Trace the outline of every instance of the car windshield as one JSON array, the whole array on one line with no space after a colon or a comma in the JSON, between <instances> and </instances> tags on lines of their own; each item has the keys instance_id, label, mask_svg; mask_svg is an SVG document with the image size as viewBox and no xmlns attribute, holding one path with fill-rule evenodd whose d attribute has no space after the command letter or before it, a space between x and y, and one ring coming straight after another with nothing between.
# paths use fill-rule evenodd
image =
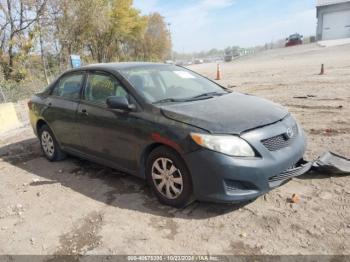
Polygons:
<instances>
[{"instance_id":1,"label":"car windshield","mask_svg":"<svg viewBox=\"0 0 350 262\"><path fill-rule=\"evenodd\" d=\"M292 40L295 40L300 38L300 35L296 34L292 35L291 34L289 38Z\"/></svg>"},{"instance_id":2,"label":"car windshield","mask_svg":"<svg viewBox=\"0 0 350 262\"><path fill-rule=\"evenodd\" d=\"M189 70L173 65L150 65L146 66L142 66L119 70L120 72L133 86L145 99L151 103L172 102L191 100L208 98L217 95L221 95L227 93L221 86Z\"/></svg>"}]
</instances>

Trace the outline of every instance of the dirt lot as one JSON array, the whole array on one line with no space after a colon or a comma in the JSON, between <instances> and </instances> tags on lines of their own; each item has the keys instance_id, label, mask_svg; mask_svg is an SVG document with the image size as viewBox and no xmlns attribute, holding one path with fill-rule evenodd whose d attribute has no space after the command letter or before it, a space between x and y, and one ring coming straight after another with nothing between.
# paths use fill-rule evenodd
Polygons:
<instances>
[{"instance_id":1,"label":"dirt lot","mask_svg":"<svg viewBox=\"0 0 350 262\"><path fill-rule=\"evenodd\" d=\"M51 164L43 158L37 141L29 126L0 136L0 254L205 254L350 254L350 177L312 174L298 178L247 205L218 205L203 203L194 203L182 210L161 206L142 181L92 163L73 158ZM274 50L222 64L223 84L233 86L235 90L262 96L288 107L308 133L309 145L306 157L311 160L328 149L350 158L350 46L322 48L315 45L310 45L286 49ZM191 68L210 77L215 77L215 64L204 64ZM289 203L288 199L294 193L300 195L301 201L296 204ZM319 76L321 62L325 64L326 75Z\"/></svg>"}]
</instances>

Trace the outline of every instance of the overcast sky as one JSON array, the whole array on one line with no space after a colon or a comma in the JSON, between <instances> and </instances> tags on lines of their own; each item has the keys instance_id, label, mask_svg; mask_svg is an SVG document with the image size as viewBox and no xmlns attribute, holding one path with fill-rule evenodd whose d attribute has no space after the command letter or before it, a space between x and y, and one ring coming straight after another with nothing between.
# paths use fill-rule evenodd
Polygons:
<instances>
[{"instance_id":1,"label":"overcast sky","mask_svg":"<svg viewBox=\"0 0 350 262\"><path fill-rule=\"evenodd\" d=\"M212 48L224 48L228 46L238 45L244 47L248 47L262 44L280 39L284 39L289 35L297 32L306 36L311 35L315 35L316 29L316 9L314 0L170 0L134 0L134 6L140 10L143 14L147 14L151 12L159 12L164 16L167 22L171 23L171 27L174 49L175 51L186 52L208 50Z\"/></svg>"}]
</instances>

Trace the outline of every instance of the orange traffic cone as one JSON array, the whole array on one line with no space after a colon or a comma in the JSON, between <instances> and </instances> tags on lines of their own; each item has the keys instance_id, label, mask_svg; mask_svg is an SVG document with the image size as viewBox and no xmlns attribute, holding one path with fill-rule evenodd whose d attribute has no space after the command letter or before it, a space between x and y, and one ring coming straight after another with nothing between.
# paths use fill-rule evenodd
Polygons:
<instances>
[{"instance_id":1,"label":"orange traffic cone","mask_svg":"<svg viewBox=\"0 0 350 262\"><path fill-rule=\"evenodd\" d=\"M321 65L321 70L320 75L324 75L324 64Z\"/></svg>"},{"instance_id":2,"label":"orange traffic cone","mask_svg":"<svg viewBox=\"0 0 350 262\"><path fill-rule=\"evenodd\" d=\"M221 73L220 64L217 64L217 73L216 80L221 80Z\"/></svg>"}]
</instances>

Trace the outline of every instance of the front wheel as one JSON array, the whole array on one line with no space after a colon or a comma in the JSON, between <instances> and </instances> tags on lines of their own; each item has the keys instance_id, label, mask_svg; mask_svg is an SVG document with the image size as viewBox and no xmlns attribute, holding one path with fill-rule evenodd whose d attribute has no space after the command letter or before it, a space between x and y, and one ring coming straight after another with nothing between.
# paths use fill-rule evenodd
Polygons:
<instances>
[{"instance_id":1,"label":"front wheel","mask_svg":"<svg viewBox=\"0 0 350 262\"><path fill-rule=\"evenodd\" d=\"M147 161L146 172L147 179L159 201L164 204L176 207L183 207L191 201L192 195L192 184L190 174L184 162L176 152L169 148L162 146L152 151Z\"/></svg>"}]
</instances>

